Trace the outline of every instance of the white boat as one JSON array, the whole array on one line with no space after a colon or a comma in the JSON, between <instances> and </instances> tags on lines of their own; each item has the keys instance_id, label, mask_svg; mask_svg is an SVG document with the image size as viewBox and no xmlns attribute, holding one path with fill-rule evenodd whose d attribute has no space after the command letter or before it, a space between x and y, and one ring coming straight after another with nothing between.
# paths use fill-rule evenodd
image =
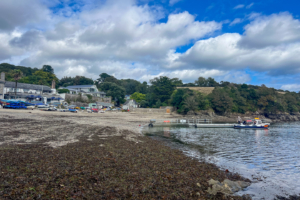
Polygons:
<instances>
[{"instance_id":1,"label":"white boat","mask_svg":"<svg viewBox=\"0 0 300 200\"><path fill-rule=\"evenodd\" d=\"M233 127L236 129L268 129L270 125L270 123L263 123L260 119L256 118L253 120L247 120L242 123L238 124Z\"/></svg>"}]
</instances>

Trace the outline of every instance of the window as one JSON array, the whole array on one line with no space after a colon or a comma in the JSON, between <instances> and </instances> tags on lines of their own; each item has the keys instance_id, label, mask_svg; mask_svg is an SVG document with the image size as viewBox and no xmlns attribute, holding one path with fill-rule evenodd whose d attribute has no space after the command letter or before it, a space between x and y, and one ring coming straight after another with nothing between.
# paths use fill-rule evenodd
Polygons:
<instances>
[{"instance_id":1,"label":"window","mask_svg":"<svg viewBox=\"0 0 300 200\"><path fill-rule=\"evenodd\" d=\"M93 88L88 89L91 91L89 92L95 92L95 89Z\"/></svg>"}]
</instances>

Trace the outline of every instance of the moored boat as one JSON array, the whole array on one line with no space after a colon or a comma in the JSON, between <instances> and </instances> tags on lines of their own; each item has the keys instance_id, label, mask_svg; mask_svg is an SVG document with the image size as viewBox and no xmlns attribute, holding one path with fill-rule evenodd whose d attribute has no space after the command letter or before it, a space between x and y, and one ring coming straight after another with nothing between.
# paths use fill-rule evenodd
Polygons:
<instances>
[{"instance_id":1,"label":"moored boat","mask_svg":"<svg viewBox=\"0 0 300 200\"><path fill-rule=\"evenodd\" d=\"M234 126L235 129L268 129L270 124L268 123L263 123L260 119L256 118L253 120L247 120L242 123L235 125Z\"/></svg>"}]
</instances>

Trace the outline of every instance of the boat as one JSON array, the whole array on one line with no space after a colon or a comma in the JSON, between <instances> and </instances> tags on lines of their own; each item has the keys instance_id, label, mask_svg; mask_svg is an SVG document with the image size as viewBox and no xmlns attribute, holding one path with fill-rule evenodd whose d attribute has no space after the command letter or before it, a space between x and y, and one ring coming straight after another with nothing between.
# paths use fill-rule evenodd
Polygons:
<instances>
[{"instance_id":1,"label":"boat","mask_svg":"<svg viewBox=\"0 0 300 200\"><path fill-rule=\"evenodd\" d=\"M242 123L240 123L236 125L234 125L234 128L237 129L268 129L270 125L269 123L264 123L258 118L256 118L252 120L247 120Z\"/></svg>"}]
</instances>

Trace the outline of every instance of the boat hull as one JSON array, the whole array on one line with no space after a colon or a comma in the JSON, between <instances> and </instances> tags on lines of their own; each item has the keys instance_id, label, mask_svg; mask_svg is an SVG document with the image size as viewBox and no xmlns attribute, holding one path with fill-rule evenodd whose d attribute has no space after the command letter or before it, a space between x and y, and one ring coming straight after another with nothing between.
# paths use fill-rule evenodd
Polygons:
<instances>
[{"instance_id":1,"label":"boat hull","mask_svg":"<svg viewBox=\"0 0 300 200\"><path fill-rule=\"evenodd\" d=\"M237 129L267 129L270 127L268 125L262 126L243 126L235 125L234 128Z\"/></svg>"}]
</instances>

